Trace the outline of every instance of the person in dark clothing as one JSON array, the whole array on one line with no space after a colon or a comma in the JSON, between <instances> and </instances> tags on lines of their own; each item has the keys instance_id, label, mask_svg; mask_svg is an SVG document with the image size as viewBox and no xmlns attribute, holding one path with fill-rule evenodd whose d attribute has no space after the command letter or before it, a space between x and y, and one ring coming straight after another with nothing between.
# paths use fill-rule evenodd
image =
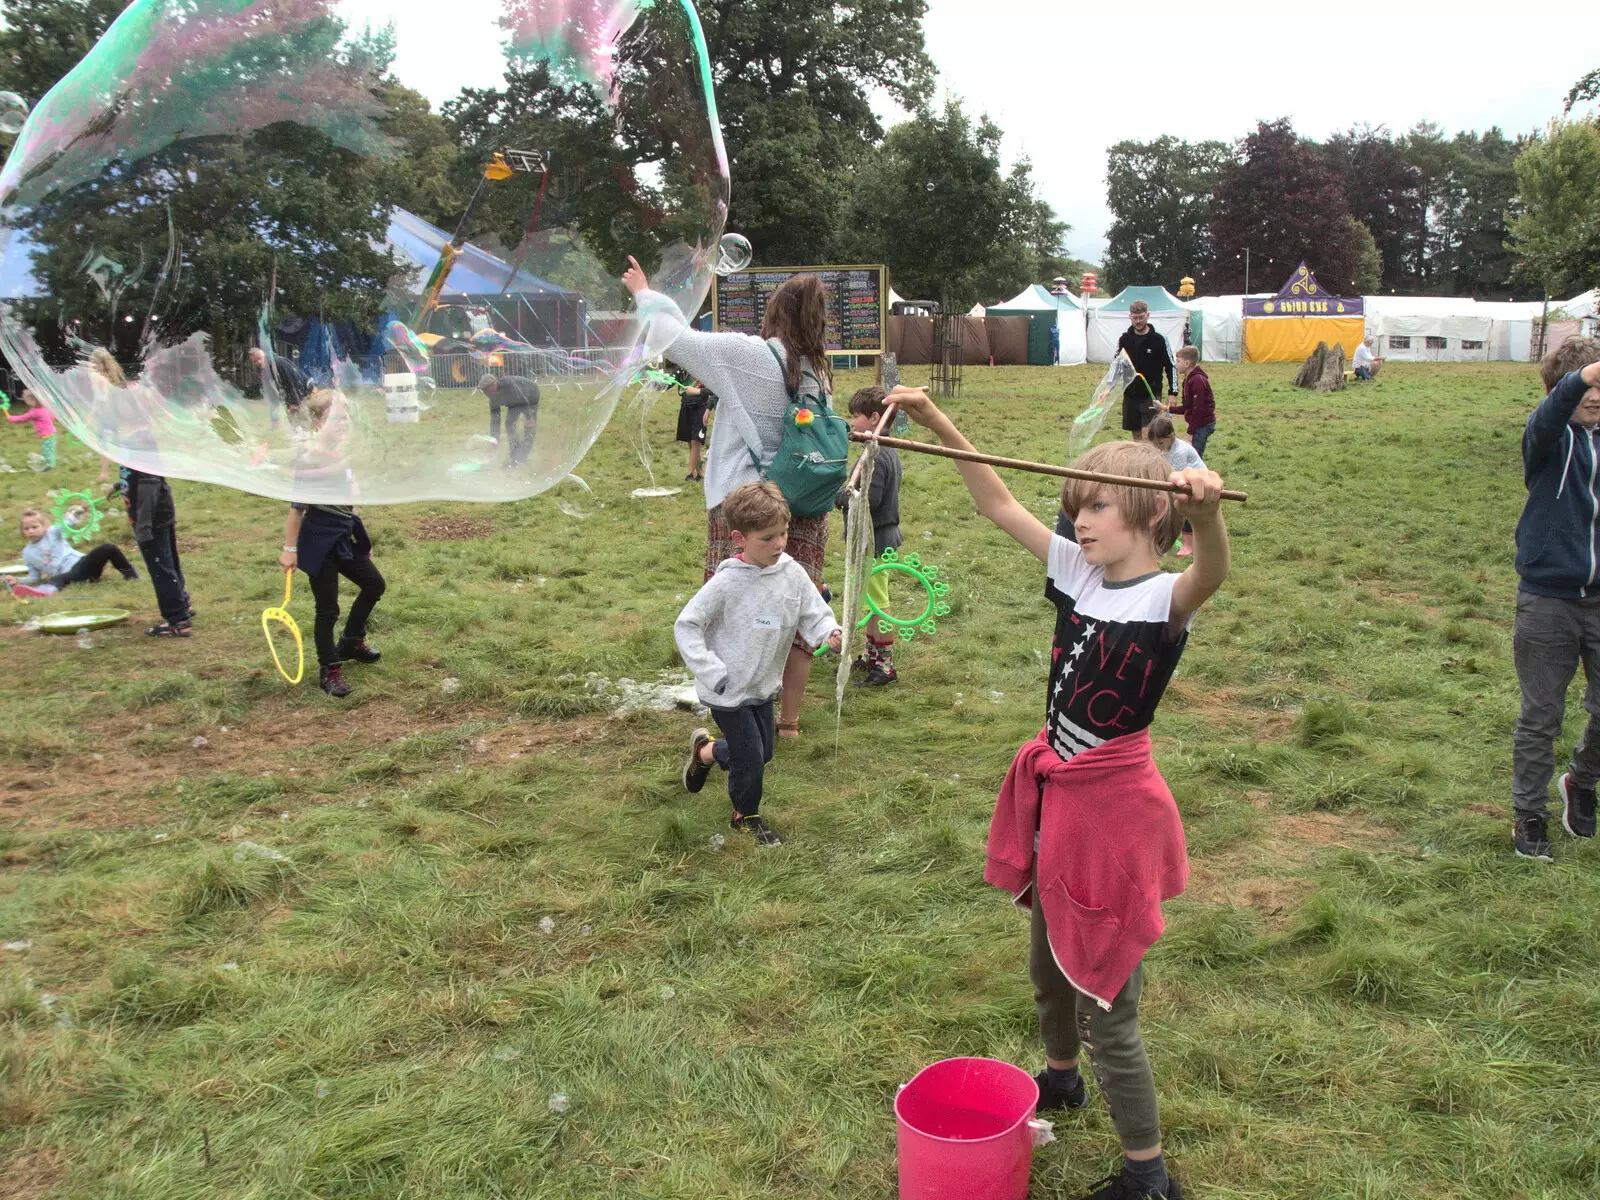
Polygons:
<instances>
[{"instance_id":1,"label":"person in dark clothing","mask_svg":"<svg viewBox=\"0 0 1600 1200\"><path fill-rule=\"evenodd\" d=\"M1129 308L1131 327L1119 338L1118 349L1127 353L1139 377L1123 392L1123 429L1131 433L1134 440L1143 440L1144 430L1160 410L1161 378L1165 372L1169 397L1177 395L1175 365L1166 337L1149 325L1148 306L1144 301L1134 301Z\"/></svg>"},{"instance_id":2,"label":"person in dark clothing","mask_svg":"<svg viewBox=\"0 0 1600 1200\"><path fill-rule=\"evenodd\" d=\"M299 413L301 404L312 389L305 374L293 360L278 354L269 355L259 346L249 351L251 362L261 372L272 424L276 425L277 413L272 401L280 402L292 419Z\"/></svg>"},{"instance_id":3,"label":"person in dark clothing","mask_svg":"<svg viewBox=\"0 0 1600 1200\"><path fill-rule=\"evenodd\" d=\"M897 450L880 445L868 491L874 534L874 558L881 557L886 549L900 547L903 542L899 521L899 490L903 468ZM898 677L893 661L894 630L873 619L866 624L866 654L851 665L865 669L867 675L855 686L876 687L894 683ZM875 429L886 407L884 388L872 386L858 390L849 402L852 430L865 433ZM886 612L889 604L887 573L869 574L864 594ZM848 493L841 487L835 505L848 512Z\"/></svg>"},{"instance_id":4,"label":"person in dark clothing","mask_svg":"<svg viewBox=\"0 0 1600 1200\"><path fill-rule=\"evenodd\" d=\"M478 385L489 399L490 411L489 436L497 445L500 437L502 408L505 413L505 432L508 444L507 469L516 469L525 464L535 436L541 387L533 379L515 375L498 376L486 374Z\"/></svg>"},{"instance_id":5,"label":"person in dark clothing","mask_svg":"<svg viewBox=\"0 0 1600 1200\"><path fill-rule=\"evenodd\" d=\"M386 590L386 581L371 559L372 543L359 516L348 506L293 503L287 515L280 563L286 571L303 570L308 576L315 603L314 641L319 663L319 686L330 695L342 698L352 691L341 670L345 662L376 663L382 655L366 643L366 625L373 609ZM340 611L338 598L341 575L360 589L349 613L342 636L335 643L334 632Z\"/></svg>"},{"instance_id":6,"label":"person in dark clothing","mask_svg":"<svg viewBox=\"0 0 1600 1200\"><path fill-rule=\"evenodd\" d=\"M675 440L689 446L689 470L685 481L704 481L701 467L702 449L707 436L707 417L709 400L714 399L709 391L682 368L676 368L673 373L680 391L680 405Z\"/></svg>"},{"instance_id":7,"label":"person in dark clothing","mask_svg":"<svg viewBox=\"0 0 1600 1200\"><path fill-rule=\"evenodd\" d=\"M183 575L177 547L174 499L166 478L124 467L126 501L131 525L155 592L163 622L144 631L148 636L187 638L192 636L191 624L194 613Z\"/></svg>"},{"instance_id":8,"label":"person in dark clothing","mask_svg":"<svg viewBox=\"0 0 1600 1200\"><path fill-rule=\"evenodd\" d=\"M1548 788L1555 769L1554 743L1563 730L1568 688L1580 663L1586 673L1587 728L1572 749L1569 769L1558 778L1561 826L1573 838L1590 839L1596 835L1596 788L1600 783L1600 570L1600 489L1596 483L1600 454L1600 340L1571 337L1546 355L1540 369L1546 396L1526 421L1522 449L1527 499L1516 529L1515 568L1519 577L1513 632L1513 660L1522 696L1512 741L1513 846L1516 855L1548 862L1553 858L1548 832Z\"/></svg>"}]
</instances>

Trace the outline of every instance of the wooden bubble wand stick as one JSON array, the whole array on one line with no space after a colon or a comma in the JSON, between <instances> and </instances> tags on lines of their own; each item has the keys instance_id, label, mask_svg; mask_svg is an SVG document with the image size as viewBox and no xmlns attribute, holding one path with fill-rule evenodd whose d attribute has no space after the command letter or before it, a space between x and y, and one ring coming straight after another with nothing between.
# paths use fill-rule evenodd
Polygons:
<instances>
[{"instance_id":1,"label":"wooden bubble wand stick","mask_svg":"<svg viewBox=\"0 0 1600 1200\"><path fill-rule=\"evenodd\" d=\"M881 445L903 450L1065 478L1078 479L1115 486L1124 486L1182 494L1188 490L1170 481L1112 475L1020 459L1009 458L897 438L851 431L850 439L859 442L877 441ZM1221 499L1242 502L1249 500L1246 492L1226 489L1220 493Z\"/></svg>"}]
</instances>

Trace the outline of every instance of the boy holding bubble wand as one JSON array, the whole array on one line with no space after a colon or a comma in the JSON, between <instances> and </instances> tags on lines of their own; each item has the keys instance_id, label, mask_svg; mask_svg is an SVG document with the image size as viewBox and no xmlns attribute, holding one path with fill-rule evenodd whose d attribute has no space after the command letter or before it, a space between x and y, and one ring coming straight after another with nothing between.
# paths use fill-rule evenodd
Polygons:
<instances>
[{"instance_id":1,"label":"boy holding bubble wand","mask_svg":"<svg viewBox=\"0 0 1600 1200\"><path fill-rule=\"evenodd\" d=\"M998 798L989 836L986 877L1031 910L1030 972L1048 1066L1038 1077L1041 1110L1084 1107L1089 1100L1078 1062L1085 1049L1125 1151L1121 1171L1097 1184L1087 1200L1181 1200L1182 1192L1163 1160L1155 1085L1138 1026L1143 955L1163 931L1161 903L1184 890L1189 869L1178 810L1151 757L1149 725L1181 655L1194 617L1229 575L1230 551L1220 509L1223 482L1213 471L1172 471L1152 445L1117 441L1093 448L1074 465L1081 474L1132 477L1145 487L1071 477L1062 486L1061 507L1072 518L1077 543L1054 533L1014 498L994 470L920 389L899 388L888 399L947 446L980 512L1046 565L1046 595L1058 609L1043 731L1019 750ZM1180 575L1160 571L1161 556L1185 518L1195 527L1194 562Z\"/></svg>"}]
</instances>

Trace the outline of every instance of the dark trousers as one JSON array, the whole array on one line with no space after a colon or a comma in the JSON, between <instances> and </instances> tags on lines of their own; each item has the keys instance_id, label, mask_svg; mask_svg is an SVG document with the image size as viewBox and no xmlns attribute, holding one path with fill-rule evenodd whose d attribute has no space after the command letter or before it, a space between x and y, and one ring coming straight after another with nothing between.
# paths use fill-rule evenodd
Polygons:
<instances>
[{"instance_id":1,"label":"dark trousers","mask_svg":"<svg viewBox=\"0 0 1600 1200\"><path fill-rule=\"evenodd\" d=\"M319 665L325 667L338 666L342 661L335 645L334 630L340 611L338 600L340 575L344 576L360 589L345 624L342 640L359 641L364 639L370 613L386 589L386 581L369 557L341 559L330 553L317 574L309 577L311 590L315 600L314 639Z\"/></svg>"},{"instance_id":2,"label":"dark trousers","mask_svg":"<svg viewBox=\"0 0 1600 1200\"><path fill-rule=\"evenodd\" d=\"M505 437L508 444L508 465L514 467L523 465L527 461L534 439L537 423L537 407L522 405L513 405L505 408Z\"/></svg>"},{"instance_id":3,"label":"dark trousers","mask_svg":"<svg viewBox=\"0 0 1600 1200\"><path fill-rule=\"evenodd\" d=\"M1153 1076L1138 1025L1138 1009L1142 988L1142 965L1136 968L1106 1011L1094 1000L1078 991L1061 971L1049 946L1048 931L1036 878L1031 915L1029 967L1039 1027L1048 1057L1057 1061L1077 1060L1082 1049L1105 1098L1124 1151L1150 1150L1161 1142L1159 1112Z\"/></svg>"},{"instance_id":4,"label":"dark trousers","mask_svg":"<svg viewBox=\"0 0 1600 1200\"><path fill-rule=\"evenodd\" d=\"M713 744L714 759L727 771L730 800L735 811L746 817L758 813L763 791L764 767L773 757L775 732L773 702L769 700L732 709L712 709L712 716L724 736Z\"/></svg>"},{"instance_id":5,"label":"dark trousers","mask_svg":"<svg viewBox=\"0 0 1600 1200\"><path fill-rule=\"evenodd\" d=\"M119 547L109 544L102 544L89 551L68 571L52 578L51 582L59 589L84 581L97 581L101 576L106 565L110 564L120 573L126 577L133 568Z\"/></svg>"},{"instance_id":6,"label":"dark trousers","mask_svg":"<svg viewBox=\"0 0 1600 1200\"><path fill-rule=\"evenodd\" d=\"M175 523L153 526L151 540L138 542L140 551L156 595L159 610L163 620L169 624L188 620L190 602L181 568L177 546Z\"/></svg>"},{"instance_id":7,"label":"dark trousers","mask_svg":"<svg viewBox=\"0 0 1600 1200\"><path fill-rule=\"evenodd\" d=\"M1600 783L1600 600L1572 600L1547 597L1518 589L1512 653L1521 691L1521 710L1513 734L1512 796L1516 816L1546 815L1549 783L1555 769L1554 744L1563 728L1568 688L1581 662L1586 680L1583 704L1590 717L1581 739L1573 746L1569 768L1574 782L1585 787Z\"/></svg>"},{"instance_id":8,"label":"dark trousers","mask_svg":"<svg viewBox=\"0 0 1600 1200\"><path fill-rule=\"evenodd\" d=\"M1189 431L1191 443L1196 453L1203 459L1205 454L1205 447L1210 435L1214 432L1215 427L1214 423Z\"/></svg>"}]
</instances>

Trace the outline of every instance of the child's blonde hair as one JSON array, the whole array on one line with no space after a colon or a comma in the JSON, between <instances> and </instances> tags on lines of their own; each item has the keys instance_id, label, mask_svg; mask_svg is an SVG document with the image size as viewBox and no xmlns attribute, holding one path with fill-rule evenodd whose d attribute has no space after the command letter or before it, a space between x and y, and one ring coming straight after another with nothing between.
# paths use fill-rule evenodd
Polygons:
<instances>
[{"instance_id":1,"label":"child's blonde hair","mask_svg":"<svg viewBox=\"0 0 1600 1200\"><path fill-rule=\"evenodd\" d=\"M787 526L790 521L790 511L780 489L770 481L743 485L731 491L723 501L723 512L731 531L749 534L783 525Z\"/></svg>"},{"instance_id":2,"label":"child's blonde hair","mask_svg":"<svg viewBox=\"0 0 1600 1200\"><path fill-rule=\"evenodd\" d=\"M45 519L44 513L38 508L23 508L18 514L19 528L20 533L22 520L23 521L31 517L43 520Z\"/></svg>"},{"instance_id":3,"label":"child's blonde hair","mask_svg":"<svg viewBox=\"0 0 1600 1200\"><path fill-rule=\"evenodd\" d=\"M91 353L88 360L91 368L116 386L123 386L126 381L125 375L119 363L105 347L97 347Z\"/></svg>"},{"instance_id":4,"label":"child's blonde hair","mask_svg":"<svg viewBox=\"0 0 1600 1200\"><path fill-rule=\"evenodd\" d=\"M1104 491L1118 507L1129 530L1148 532L1158 553L1164 552L1177 538L1183 519L1172 502L1172 494L1157 490L1068 478L1061 487L1061 508L1073 521L1081 509ZM1071 465L1076 469L1104 474L1166 481L1172 473L1172 468L1158 449L1147 442L1118 441L1094 446Z\"/></svg>"}]
</instances>

